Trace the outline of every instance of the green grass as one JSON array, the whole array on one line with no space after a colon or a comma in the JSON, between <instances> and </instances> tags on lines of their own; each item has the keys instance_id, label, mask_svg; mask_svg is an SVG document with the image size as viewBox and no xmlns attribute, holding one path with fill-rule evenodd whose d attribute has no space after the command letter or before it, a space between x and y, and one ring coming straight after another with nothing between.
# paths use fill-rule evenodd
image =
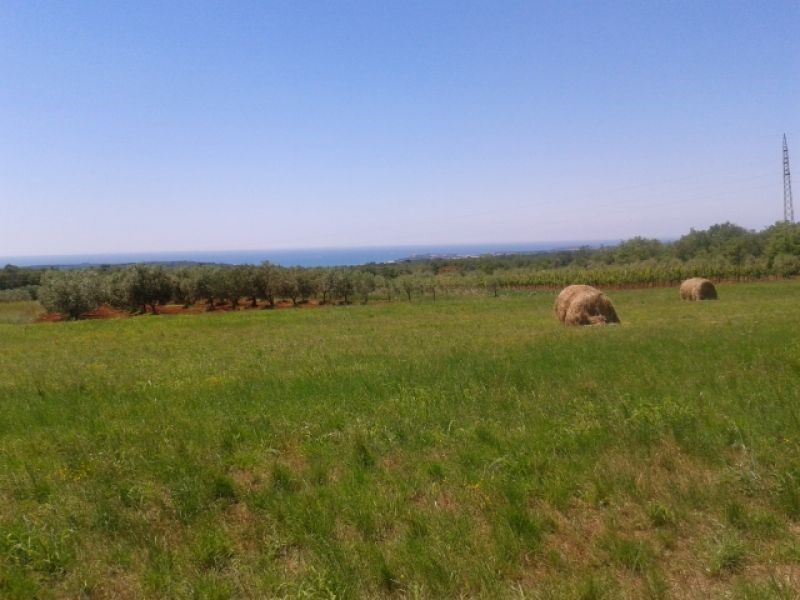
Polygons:
<instances>
[{"instance_id":1,"label":"green grass","mask_svg":"<svg viewBox=\"0 0 800 600\"><path fill-rule=\"evenodd\" d=\"M800 328L797 309L800 283L722 285L718 303L680 303L676 290L612 291L622 327L564 329L552 317L553 294L540 293L419 303L134 318L120 320L28 324L0 307L0 597L150 597L154 598L456 596L552 598L795 597L800 569Z\"/></svg>"},{"instance_id":2,"label":"green grass","mask_svg":"<svg viewBox=\"0 0 800 600\"><path fill-rule=\"evenodd\" d=\"M0 302L0 324L21 324L34 322L38 316L42 314L44 310L38 302L26 301L16 301L12 302Z\"/></svg>"}]
</instances>

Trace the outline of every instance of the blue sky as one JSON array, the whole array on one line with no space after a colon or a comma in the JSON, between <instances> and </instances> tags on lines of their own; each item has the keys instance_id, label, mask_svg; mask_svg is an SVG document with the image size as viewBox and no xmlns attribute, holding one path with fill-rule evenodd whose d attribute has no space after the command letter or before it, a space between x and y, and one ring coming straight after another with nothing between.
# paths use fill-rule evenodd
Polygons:
<instances>
[{"instance_id":1,"label":"blue sky","mask_svg":"<svg viewBox=\"0 0 800 600\"><path fill-rule=\"evenodd\" d=\"M785 131L800 166L800 4L791 2L35 2L0 2L0 256L79 253L613 239L639 235L669 237L727 219L755 229L775 222L782 214L781 135Z\"/></svg>"}]
</instances>

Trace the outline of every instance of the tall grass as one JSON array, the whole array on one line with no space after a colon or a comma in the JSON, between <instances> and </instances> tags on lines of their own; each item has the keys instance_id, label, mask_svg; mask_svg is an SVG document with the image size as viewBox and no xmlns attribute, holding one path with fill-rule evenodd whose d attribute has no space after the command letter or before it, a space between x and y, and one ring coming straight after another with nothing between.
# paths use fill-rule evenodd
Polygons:
<instances>
[{"instance_id":1,"label":"tall grass","mask_svg":"<svg viewBox=\"0 0 800 600\"><path fill-rule=\"evenodd\" d=\"M44 310L38 302L27 300L23 301L16 301L0 302L0 324L18 324L34 322L38 316L42 314Z\"/></svg>"},{"instance_id":2,"label":"tall grass","mask_svg":"<svg viewBox=\"0 0 800 600\"><path fill-rule=\"evenodd\" d=\"M790 577L800 566L797 540L800 499L800 329L796 317L797 283L719 286L719 302L680 303L675 289L613 292L622 327L564 329L552 316L552 293L306 310L258 311L0 327L0 597L328 597L385 596L648 597L798 592Z\"/></svg>"}]
</instances>

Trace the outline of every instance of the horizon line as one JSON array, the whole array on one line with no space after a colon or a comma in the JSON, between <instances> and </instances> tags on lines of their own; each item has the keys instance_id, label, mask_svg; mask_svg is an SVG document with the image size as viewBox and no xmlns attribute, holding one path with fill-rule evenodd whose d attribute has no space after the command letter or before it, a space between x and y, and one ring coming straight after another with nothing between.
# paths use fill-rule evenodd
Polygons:
<instances>
[{"instance_id":1,"label":"horizon line","mask_svg":"<svg viewBox=\"0 0 800 600\"><path fill-rule=\"evenodd\" d=\"M452 242L442 243L432 242L342 246L307 246L260 248L196 249L182 250L135 250L93 251L38 254L17 254L0 256L0 262L6 261L10 259L27 259L57 257L69 258L74 257L144 255L194 254L201 253L211 254L218 253L228 254L239 253L270 252L304 252L390 249L439 248L453 248L467 246L513 246L555 244L615 244L641 236L633 236L624 238L584 239L562 239L531 241ZM674 236L659 236L644 239L655 239L665 243L678 238Z\"/></svg>"}]
</instances>

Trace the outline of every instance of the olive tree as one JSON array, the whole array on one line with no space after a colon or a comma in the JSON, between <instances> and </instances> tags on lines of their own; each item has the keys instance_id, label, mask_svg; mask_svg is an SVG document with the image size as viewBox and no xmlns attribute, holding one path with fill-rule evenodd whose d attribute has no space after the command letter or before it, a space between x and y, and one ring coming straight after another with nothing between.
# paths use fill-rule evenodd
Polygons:
<instances>
[{"instance_id":1,"label":"olive tree","mask_svg":"<svg viewBox=\"0 0 800 600\"><path fill-rule=\"evenodd\" d=\"M409 302L411 302L413 293L417 286L416 278L412 275L408 274L404 274L397 278L397 283L399 287L406 295Z\"/></svg>"},{"instance_id":2,"label":"olive tree","mask_svg":"<svg viewBox=\"0 0 800 600\"><path fill-rule=\"evenodd\" d=\"M275 298L278 293L278 287L280 283L280 268L270 263L265 261L258 269L260 277L263 294L268 303L268 307L274 307L275 303Z\"/></svg>"},{"instance_id":3,"label":"olive tree","mask_svg":"<svg viewBox=\"0 0 800 600\"><path fill-rule=\"evenodd\" d=\"M203 266L193 269L192 274L192 296L195 302L202 299L206 301L208 311L214 310L214 288L215 270L207 266Z\"/></svg>"},{"instance_id":4,"label":"olive tree","mask_svg":"<svg viewBox=\"0 0 800 600\"><path fill-rule=\"evenodd\" d=\"M181 268L172 273L174 287L173 292L173 300L187 308L194 304L198 298L197 294L195 269L191 268Z\"/></svg>"},{"instance_id":5,"label":"olive tree","mask_svg":"<svg viewBox=\"0 0 800 600\"><path fill-rule=\"evenodd\" d=\"M134 266L129 270L127 280L127 292L130 306L141 307L141 313L146 313L149 305L153 314L157 313L157 305L169 302L172 298L174 290L174 281L162 267L139 264Z\"/></svg>"},{"instance_id":6,"label":"olive tree","mask_svg":"<svg viewBox=\"0 0 800 600\"><path fill-rule=\"evenodd\" d=\"M277 295L282 298L291 300L293 305L297 306L297 301L300 295L297 278L293 270L285 269L280 269L277 279Z\"/></svg>"},{"instance_id":7,"label":"olive tree","mask_svg":"<svg viewBox=\"0 0 800 600\"><path fill-rule=\"evenodd\" d=\"M252 297L253 289L250 270L247 266L241 265L230 267L224 267L218 270L217 275L219 277L218 288L218 293L221 299L229 301L231 308L235 310L238 307L239 299L244 296Z\"/></svg>"},{"instance_id":8,"label":"olive tree","mask_svg":"<svg viewBox=\"0 0 800 600\"><path fill-rule=\"evenodd\" d=\"M243 268L244 292L246 296L250 298L250 304L252 308L256 308L258 304L258 299L265 296L265 288L264 281L258 268L252 265L248 265Z\"/></svg>"},{"instance_id":9,"label":"olive tree","mask_svg":"<svg viewBox=\"0 0 800 600\"><path fill-rule=\"evenodd\" d=\"M335 270L331 269L323 271L319 279L319 291L322 295L322 304L325 304L333 300L336 282L336 275Z\"/></svg>"},{"instance_id":10,"label":"olive tree","mask_svg":"<svg viewBox=\"0 0 800 600\"><path fill-rule=\"evenodd\" d=\"M302 269L297 269L295 274L297 282L297 286L300 297L302 301L308 301L309 298L317 294L321 286L321 272L317 270L304 268Z\"/></svg>"},{"instance_id":11,"label":"olive tree","mask_svg":"<svg viewBox=\"0 0 800 600\"><path fill-rule=\"evenodd\" d=\"M423 293L426 292L430 293L434 302L436 301L436 295L438 288L439 283L437 277L432 274L424 274L419 276L418 280L420 289Z\"/></svg>"},{"instance_id":12,"label":"olive tree","mask_svg":"<svg viewBox=\"0 0 800 600\"><path fill-rule=\"evenodd\" d=\"M483 285L486 290L492 293L494 297L497 297L499 292L501 281L498 275L486 275L483 280Z\"/></svg>"},{"instance_id":13,"label":"olive tree","mask_svg":"<svg viewBox=\"0 0 800 600\"><path fill-rule=\"evenodd\" d=\"M349 304L351 299L355 292L355 289L353 273L349 270L341 269L334 269L330 270L331 294L332 299L337 297L342 298L344 304Z\"/></svg>"},{"instance_id":14,"label":"olive tree","mask_svg":"<svg viewBox=\"0 0 800 600\"><path fill-rule=\"evenodd\" d=\"M376 289L376 277L371 272L365 271L358 271L353 273L354 289L355 293L360 297L363 304L367 304L371 293Z\"/></svg>"},{"instance_id":15,"label":"olive tree","mask_svg":"<svg viewBox=\"0 0 800 600\"><path fill-rule=\"evenodd\" d=\"M47 311L61 313L71 319L78 319L87 312L96 308L101 304L102 294L99 278L96 272L91 270L72 270L70 271L48 271L42 277L41 286L39 290L39 300Z\"/></svg>"},{"instance_id":16,"label":"olive tree","mask_svg":"<svg viewBox=\"0 0 800 600\"><path fill-rule=\"evenodd\" d=\"M382 290L383 293L388 301L391 302L394 288L394 284L393 280L383 275L375 275L375 286L377 290Z\"/></svg>"}]
</instances>

